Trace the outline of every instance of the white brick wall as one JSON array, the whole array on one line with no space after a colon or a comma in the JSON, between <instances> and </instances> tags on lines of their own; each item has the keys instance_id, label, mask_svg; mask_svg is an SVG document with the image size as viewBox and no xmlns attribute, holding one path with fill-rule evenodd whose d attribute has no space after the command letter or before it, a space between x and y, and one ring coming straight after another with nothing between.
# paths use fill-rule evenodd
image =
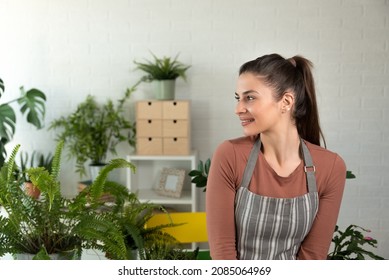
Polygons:
<instances>
[{"instance_id":1,"label":"white brick wall","mask_svg":"<svg viewBox=\"0 0 389 280\"><path fill-rule=\"evenodd\" d=\"M150 50L159 55L174 55L180 52L180 59L193 65L188 74L188 83L178 82L178 98L192 99L193 147L199 150L201 159L206 159L223 139L241 136L241 129L233 113L234 105L233 95L238 67L245 61L267 53L277 52L285 56L300 54L307 56L314 62L322 124L329 148L342 155L350 169L358 176L356 180L348 180L338 224L344 226L353 223L370 228L373 236L379 240L378 254L389 259L389 166L388 162L389 154L389 0L343 0L321 1L301 0L287 1L241 0L237 1L213 0L169 0L61 1L39 0L32 1L14 0L0 0L0 77L6 82L6 92L0 102L16 98L20 85L40 88L49 96L46 123L70 111L90 92L102 100L107 97L117 98L142 74L134 71L133 60L148 57ZM54 149L53 132L37 131L19 120L14 143L21 143L24 149ZM75 192L77 176L73 176L73 161L63 165L64 192L70 195ZM147 85L142 85L134 98L140 99L150 94ZM124 155L128 152L123 144L119 152Z\"/></svg>"}]
</instances>

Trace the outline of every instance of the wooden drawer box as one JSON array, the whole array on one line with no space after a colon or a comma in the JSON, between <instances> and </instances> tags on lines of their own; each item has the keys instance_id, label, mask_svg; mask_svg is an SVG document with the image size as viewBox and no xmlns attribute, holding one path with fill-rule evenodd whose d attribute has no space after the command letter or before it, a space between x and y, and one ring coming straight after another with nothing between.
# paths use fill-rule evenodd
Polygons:
<instances>
[{"instance_id":1,"label":"wooden drawer box","mask_svg":"<svg viewBox=\"0 0 389 280\"><path fill-rule=\"evenodd\" d=\"M156 101L139 101L137 102L136 111L136 118L139 119L162 119L162 102Z\"/></svg>"},{"instance_id":2,"label":"wooden drawer box","mask_svg":"<svg viewBox=\"0 0 389 280\"><path fill-rule=\"evenodd\" d=\"M144 100L136 102L136 122L137 154L142 155L186 155L190 154L190 101L186 100L171 100L167 101L153 100Z\"/></svg>"},{"instance_id":3,"label":"wooden drawer box","mask_svg":"<svg viewBox=\"0 0 389 280\"><path fill-rule=\"evenodd\" d=\"M162 102L162 118L165 119L184 119L188 120L189 118L189 101L166 101Z\"/></svg>"},{"instance_id":4,"label":"wooden drawer box","mask_svg":"<svg viewBox=\"0 0 389 280\"><path fill-rule=\"evenodd\" d=\"M188 155L190 152L190 142L188 138L176 137L167 137L162 139L163 143L163 154L168 155Z\"/></svg>"},{"instance_id":5,"label":"wooden drawer box","mask_svg":"<svg viewBox=\"0 0 389 280\"><path fill-rule=\"evenodd\" d=\"M163 120L162 125L162 136L165 137L184 137L188 138L189 136L189 124L187 120L179 120L173 119L175 120Z\"/></svg>"},{"instance_id":6,"label":"wooden drawer box","mask_svg":"<svg viewBox=\"0 0 389 280\"><path fill-rule=\"evenodd\" d=\"M163 153L162 138L160 137L138 137L137 140L137 154L146 155L162 155Z\"/></svg>"},{"instance_id":7,"label":"wooden drawer box","mask_svg":"<svg viewBox=\"0 0 389 280\"><path fill-rule=\"evenodd\" d=\"M144 119L141 119L137 120L136 125L137 137L162 137L162 120L154 119L147 119L149 120Z\"/></svg>"}]
</instances>

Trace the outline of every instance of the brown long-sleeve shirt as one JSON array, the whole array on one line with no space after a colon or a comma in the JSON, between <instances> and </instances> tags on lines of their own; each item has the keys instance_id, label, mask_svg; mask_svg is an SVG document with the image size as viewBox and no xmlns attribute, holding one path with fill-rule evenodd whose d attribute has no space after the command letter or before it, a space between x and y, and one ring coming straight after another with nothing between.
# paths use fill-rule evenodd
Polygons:
<instances>
[{"instance_id":1,"label":"brown long-sleeve shirt","mask_svg":"<svg viewBox=\"0 0 389 280\"><path fill-rule=\"evenodd\" d=\"M234 200L237 189L240 185L246 163L255 140L255 137L243 137L235 139L224 141L216 150L212 158L212 162L207 184L206 199L207 226L210 249L212 259L236 259L234 208ZM326 259L338 216L346 178L346 167L342 158L337 154L318 146L305 142L311 154L316 170L316 177L319 200L319 207L317 215L310 231L302 243L297 256L298 259ZM292 174L287 177L278 176L260 153L257 164L250 182L249 190L254 193L265 196L281 198L289 198L303 195L308 192L306 184L306 179L302 161Z\"/></svg>"}]
</instances>

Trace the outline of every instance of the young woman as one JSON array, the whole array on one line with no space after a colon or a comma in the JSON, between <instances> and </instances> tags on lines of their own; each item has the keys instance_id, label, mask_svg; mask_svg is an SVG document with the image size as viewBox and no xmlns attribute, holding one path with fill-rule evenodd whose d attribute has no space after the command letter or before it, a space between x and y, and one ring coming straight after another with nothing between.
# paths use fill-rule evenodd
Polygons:
<instances>
[{"instance_id":1,"label":"young woman","mask_svg":"<svg viewBox=\"0 0 389 280\"><path fill-rule=\"evenodd\" d=\"M207 225L211 255L212 259L326 259L338 216L346 178L346 165L340 156L320 146L321 139L325 143L320 126L313 77L311 71L312 63L300 55L286 60L278 54L270 54L245 63L240 67L235 96L237 103L235 112L241 122L245 137L225 141L219 145L213 156L207 184L206 199Z\"/></svg>"}]
</instances>

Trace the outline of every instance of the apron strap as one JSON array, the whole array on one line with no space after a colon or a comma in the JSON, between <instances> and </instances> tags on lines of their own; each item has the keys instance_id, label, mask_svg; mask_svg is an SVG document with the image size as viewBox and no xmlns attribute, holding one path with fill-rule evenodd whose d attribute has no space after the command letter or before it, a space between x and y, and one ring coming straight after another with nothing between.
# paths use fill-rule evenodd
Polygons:
<instances>
[{"instance_id":1,"label":"apron strap","mask_svg":"<svg viewBox=\"0 0 389 280\"><path fill-rule=\"evenodd\" d=\"M313 163L311 155L304 141L300 138L301 140L301 146L303 154L304 160L304 170L306 174L307 183L308 191L311 192L316 192L317 190L315 173L316 171L315 167Z\"/></svg>"},{"instance_id":2,"label":"apron strap","mask_svg":"<svg viewBox=\"0 0 389 280\"><path fill-rule=\"evenodd\" d=\"M304 163L304 170L306 174L307 186L309 192L317 192L316 180L315 175L315 167L313 164L312 158L308 149L304 141L300 138L303 157ZM240 187L248 188L258 157L259 150L260 152L261 142L259 134L250 153L243 175L242 181Z\"/></svg>"},{"instance_id":3,"label":"apron strap","mask_svg":"<svg viewBox=\"0 0 389 280\"><path fill-rule=\"evenodd\" d=\"M255 168L258 157L259 149L260 151L261 143L260 137L259 134L250 153L243 175L242 181L240 187L247 188L251 179L253 172L254 168Z\"/></svg>"}]
</instances>

